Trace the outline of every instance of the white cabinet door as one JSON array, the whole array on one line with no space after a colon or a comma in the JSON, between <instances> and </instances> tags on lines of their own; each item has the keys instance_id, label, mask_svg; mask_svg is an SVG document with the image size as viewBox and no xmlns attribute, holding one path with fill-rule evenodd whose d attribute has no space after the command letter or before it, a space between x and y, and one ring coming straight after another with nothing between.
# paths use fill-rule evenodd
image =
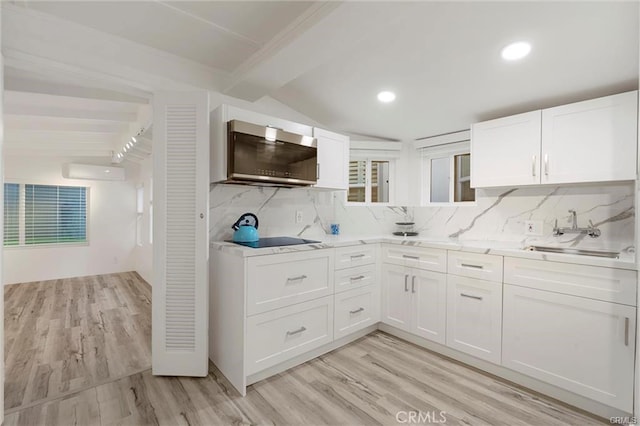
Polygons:
<instances>
[{"instance_id":1,"label":"white cabinet door","mask_svg":"<svg viewBox=\"0 0 640 426\"><path fill-rule=\"evenodd\" d=\"M412 273L410 287L412 295L412 304L413 318L411 332L415 334L438 343L445 344L446 304L446 274L421 270L413 268Z\"/></svg>"},{"instance_id":2,"label":"white cabinet door","mask_svg":"<svg viewBox=\"0 0 640 426\"><path fill-rule=\"evenodd\" d=\"M318 164L316 188L343 190L348 190L349 148L349 137L317 128L313 128L313 136L317 139L317 152Z\"/></svg>"},{"instance_id":3,"label":"white cabinet door","mask_svg":"<svg viewBox=\"0 0 640 426\"><path fill-rule=\"evenodd\" d=\"M409 290L409 282L411 275L411 269L395 265L389 265L385 264L382 268L382 281L383 285L382 306L382 322L395 327L406 331L410 331L411 325L411 294Z\"/></svg>"},{"instance_id":4,"label":"white cabinet door","mask_svg":"<svg viewBox=\"0 0 640 426\"><path fill-rule=\"evenodd\" d=\"M474 124L472 125L471 146L471 187L491 187L539 184L540 181L541 110L531 112Z\"/></svg>"},{"instance_id":5,"label":"white cabinet door","mask_svg":"<svg viewBox=\"0 0 640 426\"><path fill-rule=\"evenodd\" d=\"M637 116L637 91L630 92L542 110L542 146L543 166L542 183L559 183L622 180L634 180L636 175Z\"/></svg>"},{"instance_id":6,"label":"white cabinet door","mask_svg":"<svg viewBox=\"0 0 640 426\"><path fill-rule=\"evenodd\" d=\"M502 362L504 366L627 412L632 412L636 308L628 306L505 284L504 295L504 318Z\"/></svg>"},{"instance_id":7,"label":"white cabinet door","mask_svg":"<svg viewBox=\"0 0 640 426\"><path fill-rule=\"evenodd\" d=\"M500 363L501 357L502 309L502 283L493 282L463 277L447 275L447 313L446 342L448 346L477 357L496 363Z\"/></svg>"}]
</instances>

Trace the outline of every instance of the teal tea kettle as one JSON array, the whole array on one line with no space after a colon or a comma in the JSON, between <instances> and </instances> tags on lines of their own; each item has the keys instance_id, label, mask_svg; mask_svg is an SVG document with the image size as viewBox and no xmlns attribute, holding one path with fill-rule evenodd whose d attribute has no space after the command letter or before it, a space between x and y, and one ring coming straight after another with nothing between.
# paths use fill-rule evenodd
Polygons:
<instances>
[{"instance_id":1,"label":"teal tea kettle","mask_svg":"<svg viewBox=\"0 0 640 426\"><path fill-rule=\"evenodd\" d=\"M232 238L233 242L256 242L259 240L258 225L258 219L256 215L252 213L245 213L232 225L232 229L235 231Z\"/></svg>"}]
</instances>

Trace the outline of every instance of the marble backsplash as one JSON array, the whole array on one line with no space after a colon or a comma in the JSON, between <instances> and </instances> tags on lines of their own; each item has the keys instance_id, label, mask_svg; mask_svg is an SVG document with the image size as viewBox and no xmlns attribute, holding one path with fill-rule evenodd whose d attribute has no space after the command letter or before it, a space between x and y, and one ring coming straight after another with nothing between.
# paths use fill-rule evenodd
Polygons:
<instances>
[{"instance_id":1,"label":"marble backsplash","mask_svg":"<svg viewBox=\"0 0 640 426\"><path fill-rule=\"evenodd\" d=\"M346 206L343 192L319 192L307 189L284 189L221 185L213 185L211 191L211 240L228 240L233 232L230 227L240 215L246 212L253 212L259 216L261 236L285 235L309 238L322 238L329 232L331 223L339 223L343 235L388 235L395 229L395 222L409 220L414 221L421 237L443 240L452 239L463 241L487 240L526 244L536 243L623 250L634 245L635 219L633 182L619 184L489 189L477 189L477 203L471 206L419 207ZM556 218L559 226L571 226L569 209L576 209L579 227L586 227L590 220L603 231L601 237L594 239L584 235L567 234L560 237L551 236ZM524 220L543 221L543 236L524 236ZM303 211L302 223L295 223L295 211Z\"/></svg>"}]
</instances>

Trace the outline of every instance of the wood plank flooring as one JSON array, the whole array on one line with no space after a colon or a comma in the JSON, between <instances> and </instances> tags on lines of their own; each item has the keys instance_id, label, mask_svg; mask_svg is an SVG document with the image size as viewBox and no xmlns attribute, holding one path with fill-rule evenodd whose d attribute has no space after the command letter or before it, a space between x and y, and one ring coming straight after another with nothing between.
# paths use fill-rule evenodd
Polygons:
<instances>
[{"instance_id":1,"label":"wood plank flooring","mask_svg":"<svg viewBox=\"0 0 640 426\"><path fill-rule=\"evenodd\" d=\"M150 364L150 290L134 272L59 282L38 283L34 289L24 289L22 284L6 289L6 327L12 331L7 346L7 400L19 408L9 409L3 425L247 425L251 424L290 425L367 425L428 424L426 416L449 425L592 425L609 423L599 419L381 332L375 332L339 349L249 387L247 396L242 398L213 366L206 378L153 377L150 369L127 375L126 370ZM406 423L412 412L417 421Z\"/></svg>"},{"instance_id":2,"label":"wood plank flooring","mask_svg":"<svg viewBox=\"0 0 640 426\"><path fill-rule=\"evenodd\" d=\"M5 407L7 411L133 374L151 367L151 288L138 274L133 272L8 285L5 290Z\"/></svg>"}]
</instances>

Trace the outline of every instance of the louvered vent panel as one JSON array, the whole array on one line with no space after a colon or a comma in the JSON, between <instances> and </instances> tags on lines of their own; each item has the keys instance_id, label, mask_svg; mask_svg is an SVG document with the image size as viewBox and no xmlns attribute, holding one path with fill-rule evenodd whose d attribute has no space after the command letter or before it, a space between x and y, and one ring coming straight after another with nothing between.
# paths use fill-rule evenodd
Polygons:
<instances>
[{"instance_id":1,"label":"louvered vent panel","mask_svg":"<svg viewBox=\"0 0 640 426\"><path fill-rule=\"evenodd\" d=\"M196 246L196 123L196 105L169 105L166 110L167 144L167 153L166 162L167 178L166 269L166 351L195 351L195 322L196 302L195 298L196 282L195 272Z\"/></svg>"}]
</instances>

